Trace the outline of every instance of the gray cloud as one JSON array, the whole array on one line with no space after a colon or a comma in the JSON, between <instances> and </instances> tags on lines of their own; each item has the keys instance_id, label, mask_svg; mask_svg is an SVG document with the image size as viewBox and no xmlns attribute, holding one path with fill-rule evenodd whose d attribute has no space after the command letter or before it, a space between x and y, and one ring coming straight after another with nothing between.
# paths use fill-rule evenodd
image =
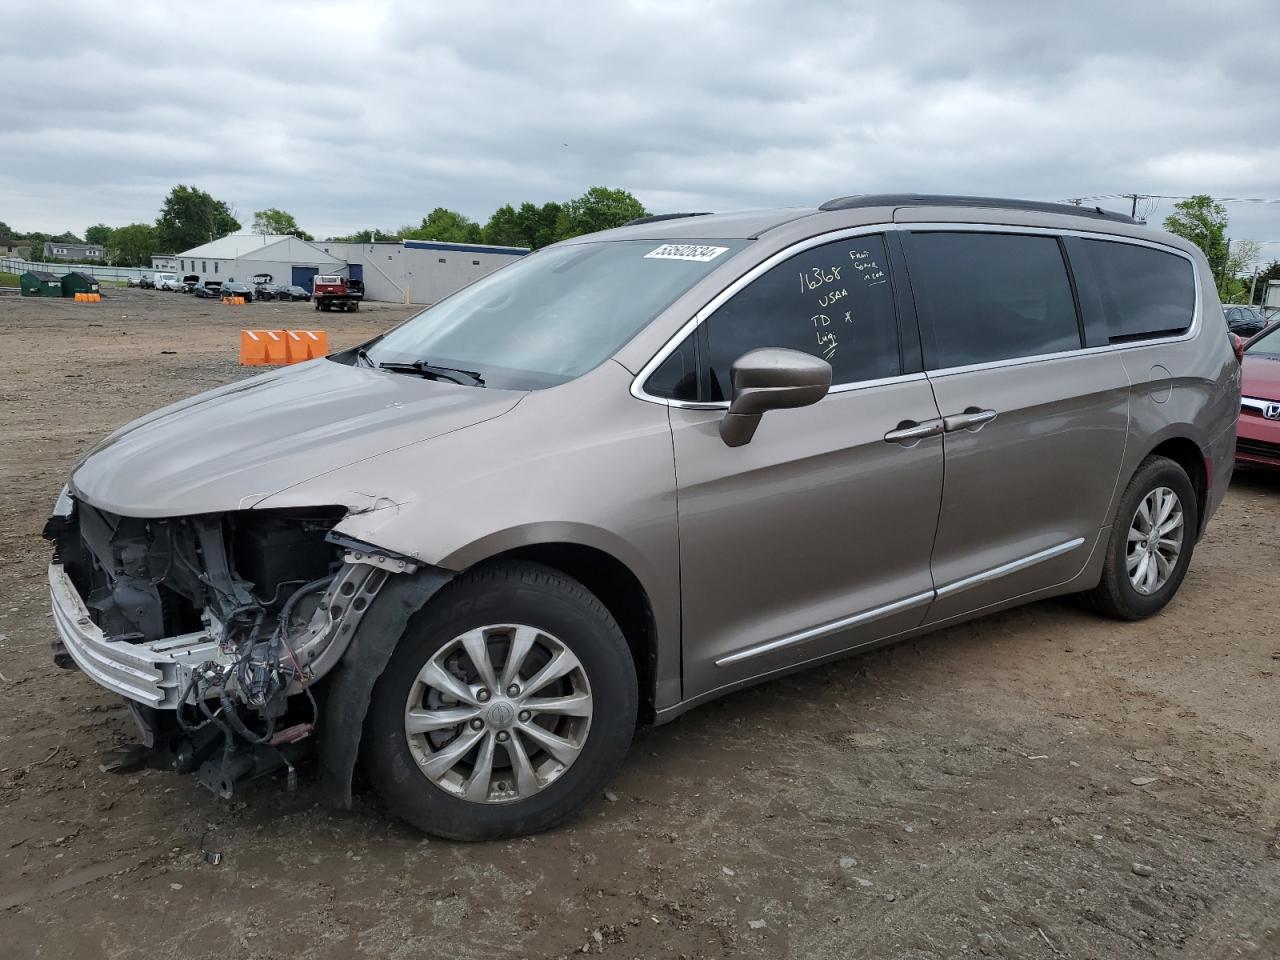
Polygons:
<instances>
[{"instance_id":1,"label":"gray cloud","mask_svg":"<svg viewBox=\"0 0 1280 960\"><path fill-rule=\"evenodd\" d=\"M173 183L195 183L232 203L245 221L261 206L282 206L318 235L414 222L437 204L482 218L503 201L565 199L596 183L629 187L653 210L806 204L845 193L908 190L1003 194L1049 199L1129 192L1279 197L1280 87L1269 64L1242 42L1275 26L1270 0L1201 3L835 3L388 3L351 4L223 2L187 18L172 4L25 5L7 11L0 49L0 217L18 229L83 230L87 223L150 220ZM1280 241L1280 204L1230 204L1233 236ZM1173 201L1148 204L1161 219Z\"/></svg>"}]
</instances>

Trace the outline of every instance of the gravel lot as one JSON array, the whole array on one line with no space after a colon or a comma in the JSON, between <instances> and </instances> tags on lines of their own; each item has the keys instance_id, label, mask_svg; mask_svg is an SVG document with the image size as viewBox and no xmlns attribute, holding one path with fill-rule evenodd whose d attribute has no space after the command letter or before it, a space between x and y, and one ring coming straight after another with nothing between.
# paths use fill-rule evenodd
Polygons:
<instances>
[{"instance_id":1,"label":"gravel lot","mask_svg":"<svg viewBox=\"0 0 1280 960\"><path fill-rule=\"evenodd\" d=\"M531 839L482 846L426 840L387 818L366 792L351 814L324 809L308 784L291 796L278 779L259 784L228 805L183 775L101 773L102 755L131 739L132 725L120 702L79 674L53 668L44 577L49 552L38 531L74 457L108 430L161 404L245 375L235 361L239 327L327 327L333 347L353 344L404 317L408 308L375 304L355 315L317 314L306 304L227 306L176 294L119 289L98 305L0 297L0 482L0 954L15 958L544 958L583 952L619 957L1091 958L1280 956L1280 630L1280 477L1239 476L1198 551L1180 595L1161 617L1132 626L1098 620L1066 602L1041 603L739 693L658 730L642 731L617 782L572 826ZM221 864L207 865L201 850L221 852Z\"/></svg>"}]
</instances>

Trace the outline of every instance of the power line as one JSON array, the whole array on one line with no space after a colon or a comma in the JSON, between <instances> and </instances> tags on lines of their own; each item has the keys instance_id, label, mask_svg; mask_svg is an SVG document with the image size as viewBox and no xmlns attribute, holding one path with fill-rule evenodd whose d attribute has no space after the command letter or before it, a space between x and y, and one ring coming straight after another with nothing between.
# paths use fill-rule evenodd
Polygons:
<instances>
[{"instance_id":1,"label":"power line","mask_svg":"<svg viewBox=\"0 0 1280 960\"><path fill-rule=\"evenodd\" d=\"M1079 205L1084 202L1112 199L1133 199L1135 194L1111 194L1069 198L1061 202L1071 203ZM1280 203L1280 198L1232 197L1212 197L1213 202L1268 203L1266 204ZM1136 194L1137 199L1159 199L1182 200L1195 199L1191 196L1177 195L1166 195Z\"/></svg>"}]
</instances>

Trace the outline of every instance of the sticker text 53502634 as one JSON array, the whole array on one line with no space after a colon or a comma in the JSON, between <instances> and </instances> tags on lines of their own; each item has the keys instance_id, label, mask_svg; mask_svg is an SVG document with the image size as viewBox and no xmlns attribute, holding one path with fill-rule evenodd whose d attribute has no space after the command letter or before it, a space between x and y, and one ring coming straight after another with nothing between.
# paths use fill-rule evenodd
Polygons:
<instances>
[{"instance_id":1,"label":"sticker text 53502634","mask_svg":"<svg viewBox=\"0 0 1280 960\"><path fill-rule=\"evenodd\" d=\"M713 260L728 251L729 247L695 244L664 244L645 254L645 258L706 262Z\"/></svg>"}]
</instances>

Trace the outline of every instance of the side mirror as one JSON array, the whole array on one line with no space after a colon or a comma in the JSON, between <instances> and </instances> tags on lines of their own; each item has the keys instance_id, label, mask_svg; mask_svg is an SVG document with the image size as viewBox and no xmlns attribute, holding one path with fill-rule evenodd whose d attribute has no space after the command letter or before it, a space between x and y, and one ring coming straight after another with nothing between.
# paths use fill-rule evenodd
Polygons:
<instances>
[{"instance_id":1,"label":"side mirror","mask_svg":"<svg viewBox=\"0 0 1280 960\"><path fill-rule=\"evenodd\" d=\"M752 438L765 411L801 407L815 403L828 393L832 377L832 368L826 361L798 351L780 348L762 348L748 352L733 363L731 370L733 396L729 409L719 425L719 433L727 446L736 447L748 443Z\"/></svg>"}]
</instances>

